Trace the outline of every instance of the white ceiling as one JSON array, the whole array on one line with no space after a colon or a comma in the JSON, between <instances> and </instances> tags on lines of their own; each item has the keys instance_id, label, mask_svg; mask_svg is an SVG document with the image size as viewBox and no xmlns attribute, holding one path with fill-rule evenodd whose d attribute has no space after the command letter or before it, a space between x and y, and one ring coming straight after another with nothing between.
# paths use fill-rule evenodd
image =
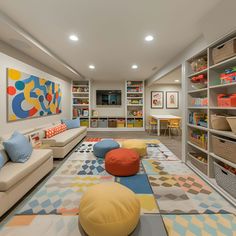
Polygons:
<instances>
[{"instance_id":1,"label":"white ceiling","mask_svg":"<svg viewBox=\"0 0 236 236\"><path fill-rule=\"evenodd\" d=\"M181 67L179 67L174 70L170 72L164 76L160 79L155 82L155 84L181 84L181 75L182 77ZM179 80L179 82L174 81L176 80Z\"/></svg>"},{"instance_id":2,"label":"white ceiling","mask_svg":"<svg viewBox=\"0 0 236 236\"><path fill-rule=\"evenodd\" d=\"M201 35L201 31L199 25L201 18L206 16L209 11L222 0L128 0L72 0L68 1L64 0L6 0L0 2L0 9L26 31L70 66L85 76L97 80L147 79L174 57L193 41ZM12 45L65 75L71 78L79 77L70 72L59 63L53 62L49 56L42 52L31 43L21 36L11 30L2 22L0 22L1 31L0 35L0 39ZM68 36L72 33L79 35L79 41L75 43L69 41ZM147 34L151 34L155 37L154 41L148 43L143 40ZM97 67L93 72L88 69L88 64L93 64ZM135 71L130 68L133 63L138 64L139 68ZM17 39L25 43L25 46L18 42L18 45L13 41Z\"/></svg>"}]
</instances>

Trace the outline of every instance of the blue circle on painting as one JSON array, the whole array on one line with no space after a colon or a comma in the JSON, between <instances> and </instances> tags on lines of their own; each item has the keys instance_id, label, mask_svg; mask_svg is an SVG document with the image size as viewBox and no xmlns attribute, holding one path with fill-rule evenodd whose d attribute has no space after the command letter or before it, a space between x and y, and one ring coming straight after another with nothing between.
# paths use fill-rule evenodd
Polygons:
<instances>
[{"instance_id":1,"label":"blue circle on painting","mask_svg":"<svg viewBox=\"0 0 236 236\"><path fill-rule=\"evenodd\" d=\"M44 100L44 96L42 95L40 96L39 97L39 102L43 102Z\"/></svg>"},{"instance_id":2,"label":"blue circle on painting","mask_svg":"<svg viewBox=\"0 0 236 236\"><path fill-rule=\"evenodd\" d=\"M18 90L22 90L26 87L25 86L24 82L20 81L17 81L15 84L16 89Z\"/></svg>"},{"instance_id":3,"label":"blue circle on painting","mask_svg":"<svg viewBox=\"0 0 236 236\"><path fill-rule=\"evenodd\" d=\"M39 116L41 116L45 115L44 114L43 110L42 112L41 110L39 114L41 115Z\"/></svg>"}]
</instances>

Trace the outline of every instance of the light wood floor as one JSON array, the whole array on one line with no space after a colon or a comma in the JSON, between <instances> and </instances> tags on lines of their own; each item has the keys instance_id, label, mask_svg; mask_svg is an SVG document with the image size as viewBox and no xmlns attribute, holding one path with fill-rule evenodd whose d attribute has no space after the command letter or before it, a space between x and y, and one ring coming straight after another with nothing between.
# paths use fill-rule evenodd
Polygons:
<instances>
[{"instance_id":1,"label":"light wood floor","mask_svg":"<svg viewBox=\"0 0 236 236\"><path fill-rule=\"evenodd\" d=\"M124 138L133 139L148 138L157 139L173 152L177 157L181 158L181 136L174 136L170 137L166 136L158 136L153 134L151 135L144 131L139 132L133 131L126 131L122 132L114 131L116 132L107 131L103 132L93 131L89 131L87 135L87 137L91 137L108 138Z\"/></svg>"}]
</instances>

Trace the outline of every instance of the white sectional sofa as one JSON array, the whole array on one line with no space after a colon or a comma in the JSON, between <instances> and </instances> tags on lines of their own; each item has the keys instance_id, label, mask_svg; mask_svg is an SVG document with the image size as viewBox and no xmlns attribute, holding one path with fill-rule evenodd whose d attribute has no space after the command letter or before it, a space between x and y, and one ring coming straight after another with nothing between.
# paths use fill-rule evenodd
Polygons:
<instances>
[{"instance_id":1,"label":"white sectional sofa","mask_svg":"<svg viewBox=\"0 0 236 236\"><path fill-rule=\"evenodd\" d=\"M0 143L0 152L7 161L5 165L0 169L0 217L8 210L18 201L33 187L45 176L53 169L53 158L63 158L86 136L87 132L87 127L81 127L67 130L50 138L45 139L45 134L44 130L60 123L51 123L43 126L32 129L21 131L25 136L29 135L36 132L39 132L41 139L43 144L47 144L45 149L34 149L29 160L24 163L17 163L11 162L2 145ZM7 139L11 137L11 133L0 137L0 142Z\"/></svg>"},{"instance_id":2,"label":"white sectional sofa","mask_svg":"<svg viewBox=\"0 0 236 236\"><path fill-rule=\"evenodd\" d=\"M44 139L42 139L43 144L47 144L49 147L53 152L53 157L56 158L64 158L80 141L86 136L87 132L87 127L80 127L78 128L70 129L65 131L50 138Z\"/></svg>"},{"instance_id":3,"label":"white sectional sofa","mask_svg":"<svg viewBox=\"0 0 236 236\"><path fill-rule=\"evenodd\" d=\"M34 149L29 160L24 163L16 163L9 161L8 157L5 151L1 145L0 147L0 151L4 158L8 160L6 164L1 168L0 173L0 217L8 210L18 201L33 187L46 175L53 169L53 154L52 150L48 149Z\"/></svg>"}]
</instances>

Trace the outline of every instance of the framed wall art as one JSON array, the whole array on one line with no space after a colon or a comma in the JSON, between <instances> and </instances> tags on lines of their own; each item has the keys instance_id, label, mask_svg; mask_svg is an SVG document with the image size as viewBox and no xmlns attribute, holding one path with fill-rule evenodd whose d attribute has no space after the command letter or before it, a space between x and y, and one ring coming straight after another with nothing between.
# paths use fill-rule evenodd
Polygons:
<instances>
[{"instance_id":1,"label":"framed wall art","mask_svg":"<svg viewBox=\"0 0 236 236\"><path fill-rule=\"evenodd\" d=\"M61 105L62 93L60 88L60 84L53 82L49 80L25 73L8 67L7 72L7 77L8 85L7 83L8 106L8 121L14 121L18 120L50 115L57 114L61 113Z\"/></svg>"},{"instance_id":2,"label":"framed wall art","mask_svg":"<svg viewBox=\"0 0 236 236\"><path fill-rule=\"evenodd\" d=\"M177 91L167 91L166 94L166 108L169 109L178 109L179 107L179 92Z\"/></svg>"},{"instance_id":3,"label":"framed wall art","mask_svg":"<svg viewBox=\"0 0 236 236\"><path fill-rule=\"evenodd\" d=\"M154 109L163 109L164 99L164 95L163 91L151 91L151 108Z\"/></svg>"}]
</instances>

